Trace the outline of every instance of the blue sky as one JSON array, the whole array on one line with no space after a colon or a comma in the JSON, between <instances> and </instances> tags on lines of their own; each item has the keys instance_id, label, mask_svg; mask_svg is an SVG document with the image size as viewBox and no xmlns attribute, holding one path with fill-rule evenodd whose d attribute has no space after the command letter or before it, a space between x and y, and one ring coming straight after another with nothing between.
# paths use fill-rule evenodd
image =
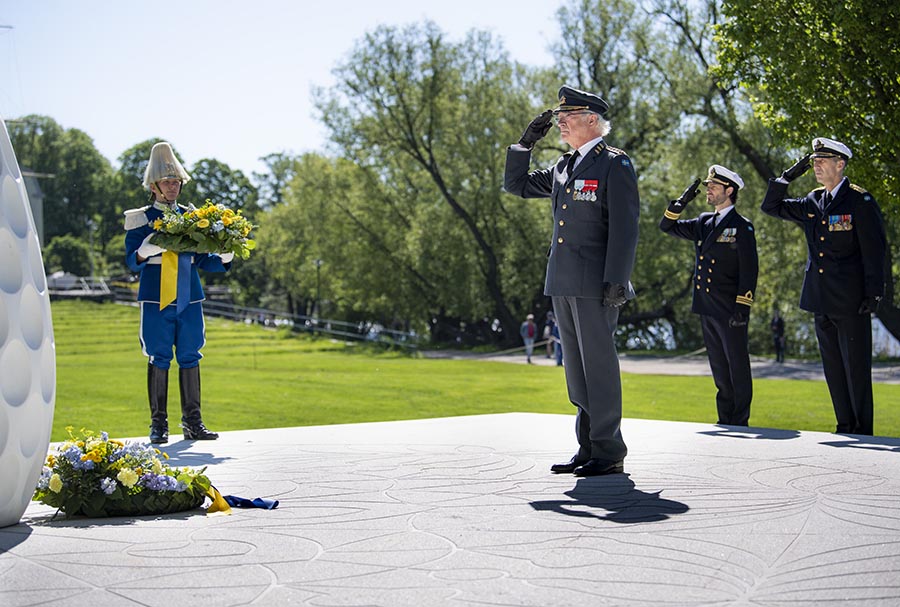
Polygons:
<instances>
[{"instance_id":1,"label":"blue sky","mask_svg":"<svg viewBox=\"0 0 900 607\"><path fill-rule=\"evenodd\" d=\"M445 2L418 2L411 0L320 2L277 0L184 0L169 3L117 0L0 0L0 27L0 49L0 117L7 119L35 113L50 116L66 128L79 128L92 137L98 150L114 163L124 149L155 136L170 140L188 164L211 156L247 173L264 169L258 158L273 152L299 153L324 149L325 132L313 116L311 87L333 84L331 72L363 34L380 25L405 25L430 18L455 41L472 29L488 30L500 38L513 60L536 66L553 62L546 47L559 36L555 14L562 0L453 0Z\"/></svg>"}]
</instances>

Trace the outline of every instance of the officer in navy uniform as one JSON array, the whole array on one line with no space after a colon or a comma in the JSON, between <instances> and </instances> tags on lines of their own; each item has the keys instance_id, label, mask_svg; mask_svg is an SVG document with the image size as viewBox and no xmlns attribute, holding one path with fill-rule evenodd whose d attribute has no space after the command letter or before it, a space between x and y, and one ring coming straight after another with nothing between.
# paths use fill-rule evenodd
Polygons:
<instances>
[{"instance_id":1,"label":"officer in navy uniform","mask_svg":"<svg viewBox=\"0 0 900 607\"><path fill-rule=\"evenodd\" d=\"M794 222L803 228L807 241L808 255L800 302L801 309L814 313L815 328L825 376L837 420L836 433L873 435L873 400L871 376L872 339L871 314L875 312L883 295L886 257L886 236L880 209L872 195L846 178L843 173L852 154L847 146L836 140L819 137L812 141L812 151L778 177L771 179L761 209L768 214ZM811 162L820 187L800 198L786 198L788 184L809 170Z\"/></svg>"},{"instance_id":2,"label":"officer in navy uniform","mask_svg":"<svg viewBox=\"0 0 900 607\"><path fill-rule=\"evenodd\" d=\"M678 199L670 202L659 225L661 230L673 236L693 241L695 248L692 311L700 316L704 340L713 377L717 390L716 401L719 425L748 426L752 396L752 380L748 346L748 322L758 275L758 258L753 225L737 212L734 206L744 183L738 174L716 163L710 167L704 184L707 188L707 203L714 207L714 213L702 213L694 219L680 219L685 207L698 193L699 178L690 185Z\"/></svg>"},{"instance_id":3,"label":"officer in navy uniform","mask_svg":"<svg viewBox=\"0 0 900 607\"><path fill-rule=\"evenodd\" d=\"M162 217L166 207L182 214L187 209L176 202L182 187L190 178L166 141L153 146L142 184L152 192L153 204L125 212L125 237L126 262L131 270L140 274L138 297L141 317L140 338L143 353L148 357L148 392L151 416L150 443L166 443L168 439L167 403L168 373L174 350L178 362L183 434L185 439L213 440L219 435L206 429L201 417L200 378L199 364L201 347L205 344L205 327L201 302L204 296L197 268L215 272L223 272L230 268L233 254L187 254L189 266L187 282L189 293L180 293L181 302L175 301L160 310L162 255L166 250L152 243L154 221ZM185 307L178 312L179 302Z\"/></svg>"},{"instance_id":4,"label":"officer in navy uniform","mask_svg":"<svg viewBox=\"0 0 900 607\"><path fill-rule=\"evenodd\" d=\"M636 174L631 161L624 151L609 146L603 138L609 131L609 122L603 118L609 105L595 94L564 86L558 92L559 106L545 111L529 124L518 144L511 145L507 152L504 187L509 192L525 198L550 198L553 218L553 235L549 251L544 293L552 297L553 308L559 327L569 399L577 407L576 435L580 449L568 462L551 466L551 472L590 476L623 472L627 449L621 433L622 402L619 364L614 339L620 307L635 295L630 280L635 258L638 235L639 199ZM532 147L548 132L555 114L562 140L574 149L548 168L529 172Z\"/></svg>"}]
</instances>

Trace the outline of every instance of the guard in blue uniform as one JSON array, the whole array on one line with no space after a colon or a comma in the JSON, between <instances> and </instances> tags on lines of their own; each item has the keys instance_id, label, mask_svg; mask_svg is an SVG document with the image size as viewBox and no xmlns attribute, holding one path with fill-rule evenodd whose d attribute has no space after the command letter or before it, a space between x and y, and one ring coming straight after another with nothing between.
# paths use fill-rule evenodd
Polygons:
<instances>
[{"instance_id":1,"label":"guard in blue uniform","mask_svg":"<svg viewBox=\"0 0 900 607\"><path fill-rule=\"evenodd\" d=\"M712 165L704 182L707 188L707 203L715 208L713 213L702 213L694 219L680 219L685 207L698 193L699 179L689 186L678 199L670 202L659 225L661 230L673 236L693 241L695 248L695 256L692 294L692 311L700 316L704 340L717 393L716 400L719 424L748 427L752 397L752 379L748 346L748 320L758 276L758 258L753 225L737 212L734 206L744 183L738 174L720 165Z\"/></svg>"},{"instance_id":2,"label":"guard in blue uniform","mask_svg":"<svg viewBox=\"0 0 900 607\"><path fill-rule=\"evenodd\" d=\"M140 339L143 353L148 357L148 392L151 416L150 439L152 443L168 442L167 396L169 368L174 354L178 364L184 439L210 440L218 438L218 434L207 429L202 421L199 362L201 357L200 350L205 342L205 327L201 301L205 300L197 268L215 272L223 272L230 268L233 254L180 253L178 261L178 291L176 300L160 308L163 248L152 243L154 221L162 217L164 209L169 208L179 213L187 210L175 202L183 186L190 178L168 144L163 141L153 146L142 184L151 191L154 201L152 205L125 211L125 237L126 262L131 270L140 274L138 297L141 313Z\"/></svg>"},{"instance_id":3,"label":"guard in blue uniform","mask_svg":"<svg viewBox=\"0 0 900 607\"><path fill-rule=\"evenodd\" d=\"M881 210L872 195L846 178L843 173L853 154L846 145L836 140L821 137L813 140L811 153L802 158L779 177L770 180L761 208L767 214L794 222L804 230L808 248L808 256L799 307L814 314L816 333L824 371L837 421L836 433L873 435L873 400L871 376L872 343L871 314L876 311L884 292L886 254L886 239ZM819 187L800 198L786 198L788 184L806 172L812 164Z\"/></svg>"},{"instance_id":4,"label":"guard in blue uniform","mask_svg":"<svg viewBox=\"0 0 900 607\"><path fill-rule=\"evenodd\" d=\"M609 146L603 139L611 126L603 117L609 105L595 94L564 86L558 92L559 106L542 113L530 123L519 142L508 149L504 185L507 192L526 198L551 198L553 219L553 235L549 252L544 294L552 297L554 313L559 327L569 399L577 407L576 434L580 450L567 462L551 466L552 473L573 473L578 476L594 476L622 472L627 449L621 432L622 402L620 370L615 344L619 308L635 295L630 280L636 253L640 204L635 169L624 151ZM573 148L552 167L529 172L532 147L548 132L555 114L562 140Z\"/></svg>"}]
</instances>

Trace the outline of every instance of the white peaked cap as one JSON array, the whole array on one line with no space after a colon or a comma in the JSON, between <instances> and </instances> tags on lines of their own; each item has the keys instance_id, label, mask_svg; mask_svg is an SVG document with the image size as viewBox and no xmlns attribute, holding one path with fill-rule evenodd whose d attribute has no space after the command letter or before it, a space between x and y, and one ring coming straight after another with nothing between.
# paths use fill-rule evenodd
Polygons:
<instances>
[{"instance_id":1,"label":"white peaked cap","mask_svg":"<svg viewBox=\"0 0 900 607\"><path fill-rule=\"evenodd\" d=\"M846 145L838 141L829 138L817 137L812 142L813 153L812 157L832 157L835 155L843 157L846 161L852 158L852 153Z\"/></svg>"},{"instance_id":2,"label":"white peaked cap","mask_svg":"<svg viewBox=\"0 0 900 607\"><path fill-rule=\"evenodd\" d=\"M717 164L710 166L707 178L702 184L707 185L711 182L720 184L729 187L735 187L739 190L744 187L744 182L740 176L736 172Z\"/></svg>"}]
</instances>

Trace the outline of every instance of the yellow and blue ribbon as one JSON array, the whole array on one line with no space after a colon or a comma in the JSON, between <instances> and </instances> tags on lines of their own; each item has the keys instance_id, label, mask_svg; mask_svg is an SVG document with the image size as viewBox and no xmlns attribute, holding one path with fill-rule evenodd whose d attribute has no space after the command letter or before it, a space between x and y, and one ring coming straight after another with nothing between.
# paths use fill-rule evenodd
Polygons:
<instances>
[{"instance_id":1,"label":"yellow and blue ribbon","mask_svg":"<svg viewBox=\"0 0 900 607\"><path fill-rule=\"evenodd\" d=\"M211 486L207 491L207 496L211 499L211 503L207 510L207 515L231 515L231 507L218 490L213 486Z\"/></svg>"},{"instance_id":2,"label":"yellow and blue ribbon","mask_svg":"<svg viewBox=\"0 0 900 607\"><path fill-rule=\"evenodd\" d=\"M190 302L190 288L192 253L176 253L169 251L163 251L162 256L160 283L160 311L177 299L176 309L178 315L186 309Z\"/></svg>"}]
</instances>

